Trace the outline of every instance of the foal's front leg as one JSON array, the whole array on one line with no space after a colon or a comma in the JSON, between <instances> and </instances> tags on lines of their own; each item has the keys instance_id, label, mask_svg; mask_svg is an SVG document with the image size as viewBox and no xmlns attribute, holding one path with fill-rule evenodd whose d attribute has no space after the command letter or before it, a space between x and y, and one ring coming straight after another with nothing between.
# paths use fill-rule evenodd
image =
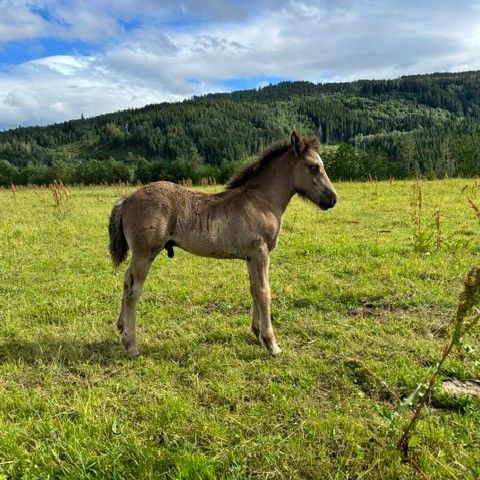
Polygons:
<instances>
[{"instance_id":1,"label":"foal's front leg","mask_svg":"<svg viewBox=\"0 0 480 480\"><path fill-rule=\"evenodd\" d=\"M276 342L271 321L270 312L270 290L268 277L269 261L269 254L268 249L263 248L253 254L247 261L247 263L250 279L250 287L254 305L254 316L252 324L252 329L256 334L255 329L259 324L259 339L273 355L279 354L281 350Z\"/></svg>"}]
</instances>

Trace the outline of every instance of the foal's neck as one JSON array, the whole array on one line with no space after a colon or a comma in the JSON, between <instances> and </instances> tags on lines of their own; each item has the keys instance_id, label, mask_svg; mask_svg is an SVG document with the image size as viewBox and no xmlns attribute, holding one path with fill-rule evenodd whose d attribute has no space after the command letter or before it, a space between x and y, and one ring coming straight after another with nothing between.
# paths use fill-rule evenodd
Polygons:
<instances>
[{"instance_id":1,"label":"foal's neck","mask_svg":"<svg viewBox=\"0 0 480 480\"><path fill-rule=\"evenodd\" d=\"M276 215L281 217L295 192L294 192L292 169L293 171L293 163L288 153L275 159L260 172L255 180L257 195L265 199Z\"/></svg>"}]
</instances>

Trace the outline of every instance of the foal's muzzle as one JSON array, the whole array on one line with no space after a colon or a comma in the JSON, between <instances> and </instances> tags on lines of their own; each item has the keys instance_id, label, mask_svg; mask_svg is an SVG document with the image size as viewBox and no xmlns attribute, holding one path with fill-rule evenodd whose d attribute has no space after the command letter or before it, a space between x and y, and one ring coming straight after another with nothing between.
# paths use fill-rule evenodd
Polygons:
<instances>
[{"instance_id":1,"label":"foal's muzzle","mask_svg":"<svg viewBox=\"0 0 480 480\"><path fill-rule=\"evenodd\" d=\"M336 193L332 190L328 191L329 192L324 193L320 199L319 204L320 208L324 210L327 210L334 207L337 201L337 197Z\"/></svg>"}]
</instances>

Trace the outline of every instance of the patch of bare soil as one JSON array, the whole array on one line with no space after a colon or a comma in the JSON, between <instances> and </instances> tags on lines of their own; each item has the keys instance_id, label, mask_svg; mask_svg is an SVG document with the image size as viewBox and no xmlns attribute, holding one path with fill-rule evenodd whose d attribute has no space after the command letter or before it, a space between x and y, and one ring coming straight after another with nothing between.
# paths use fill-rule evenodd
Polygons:
<instances>
[{"instance_id":1,"label":"patch of bare soil","mask_svg":"<svg viewBox=\"0 0 480 480\"><path fill-rule=\"evenodd\" d=\"M480 396L480 381L474 380L470 380L462 381L454 379L442 382L442 391L451 395L456 396L466 395L467 396Z\"/></svg>"}]
</instances>

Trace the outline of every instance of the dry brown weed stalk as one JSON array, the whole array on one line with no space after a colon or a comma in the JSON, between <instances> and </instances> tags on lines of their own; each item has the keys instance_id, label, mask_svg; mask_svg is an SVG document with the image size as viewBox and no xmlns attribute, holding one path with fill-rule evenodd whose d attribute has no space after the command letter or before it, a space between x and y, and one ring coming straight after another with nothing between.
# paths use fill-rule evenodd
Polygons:
<instances>
[{"instance_id":1,"label":"dry brown weed stalk","mask_svg":"<svg viewBox=\"0 0 480 480\"><path fill-rule=\"evenodd\" d=\"M469 204L473 210L479 221L480 221L480 206L470 197L467 198Z\"/></svg>"},{"instance_id":2,"label":"dry brown weed stalk","mask_svg":"<svg viewBox=\"0 0 480 480\"><path fill-rule=\"evenodd\" d=\"M180 182L179 181L180 185L181 185L185 187L190 188L193 186L193 183L191 179L190 178L184 179L186 178L182 178Z\"/></svg>"},{"instance_id":3,"label":"dry brown weed stalk","mask_svg":"<svg viewBox=\"0 0 480 480\"><path fill-rule=\"evenodd\" d=\"M406 458L409 450L409 441L414 431L421 412L429 398L439 373L446 359L455 346L459 346L463 337L470 332L478 323L480 319L480 311L476 306L480 300L480 265L471 269L464 281L464 288L460 295L456 314L453 320L453 333L448 343L445 347L441 358L428 382L419 384L416 390L410 397L415 398L418 402L411 419L405 428L401 437L397 443L397 447Z\"/></svg>"},{"instance_id":4,"label":"dry brown weed stalk","mask_svg":"<svg viewBox=\"0 0 480 480\"><path fill-rule=\"evenodd\" d=\"M69 193L68 190L62 182L55 182L50 185L50 189L52 192L56 208L62 208L69 197Z\"/></svg>"}]
</instances>

